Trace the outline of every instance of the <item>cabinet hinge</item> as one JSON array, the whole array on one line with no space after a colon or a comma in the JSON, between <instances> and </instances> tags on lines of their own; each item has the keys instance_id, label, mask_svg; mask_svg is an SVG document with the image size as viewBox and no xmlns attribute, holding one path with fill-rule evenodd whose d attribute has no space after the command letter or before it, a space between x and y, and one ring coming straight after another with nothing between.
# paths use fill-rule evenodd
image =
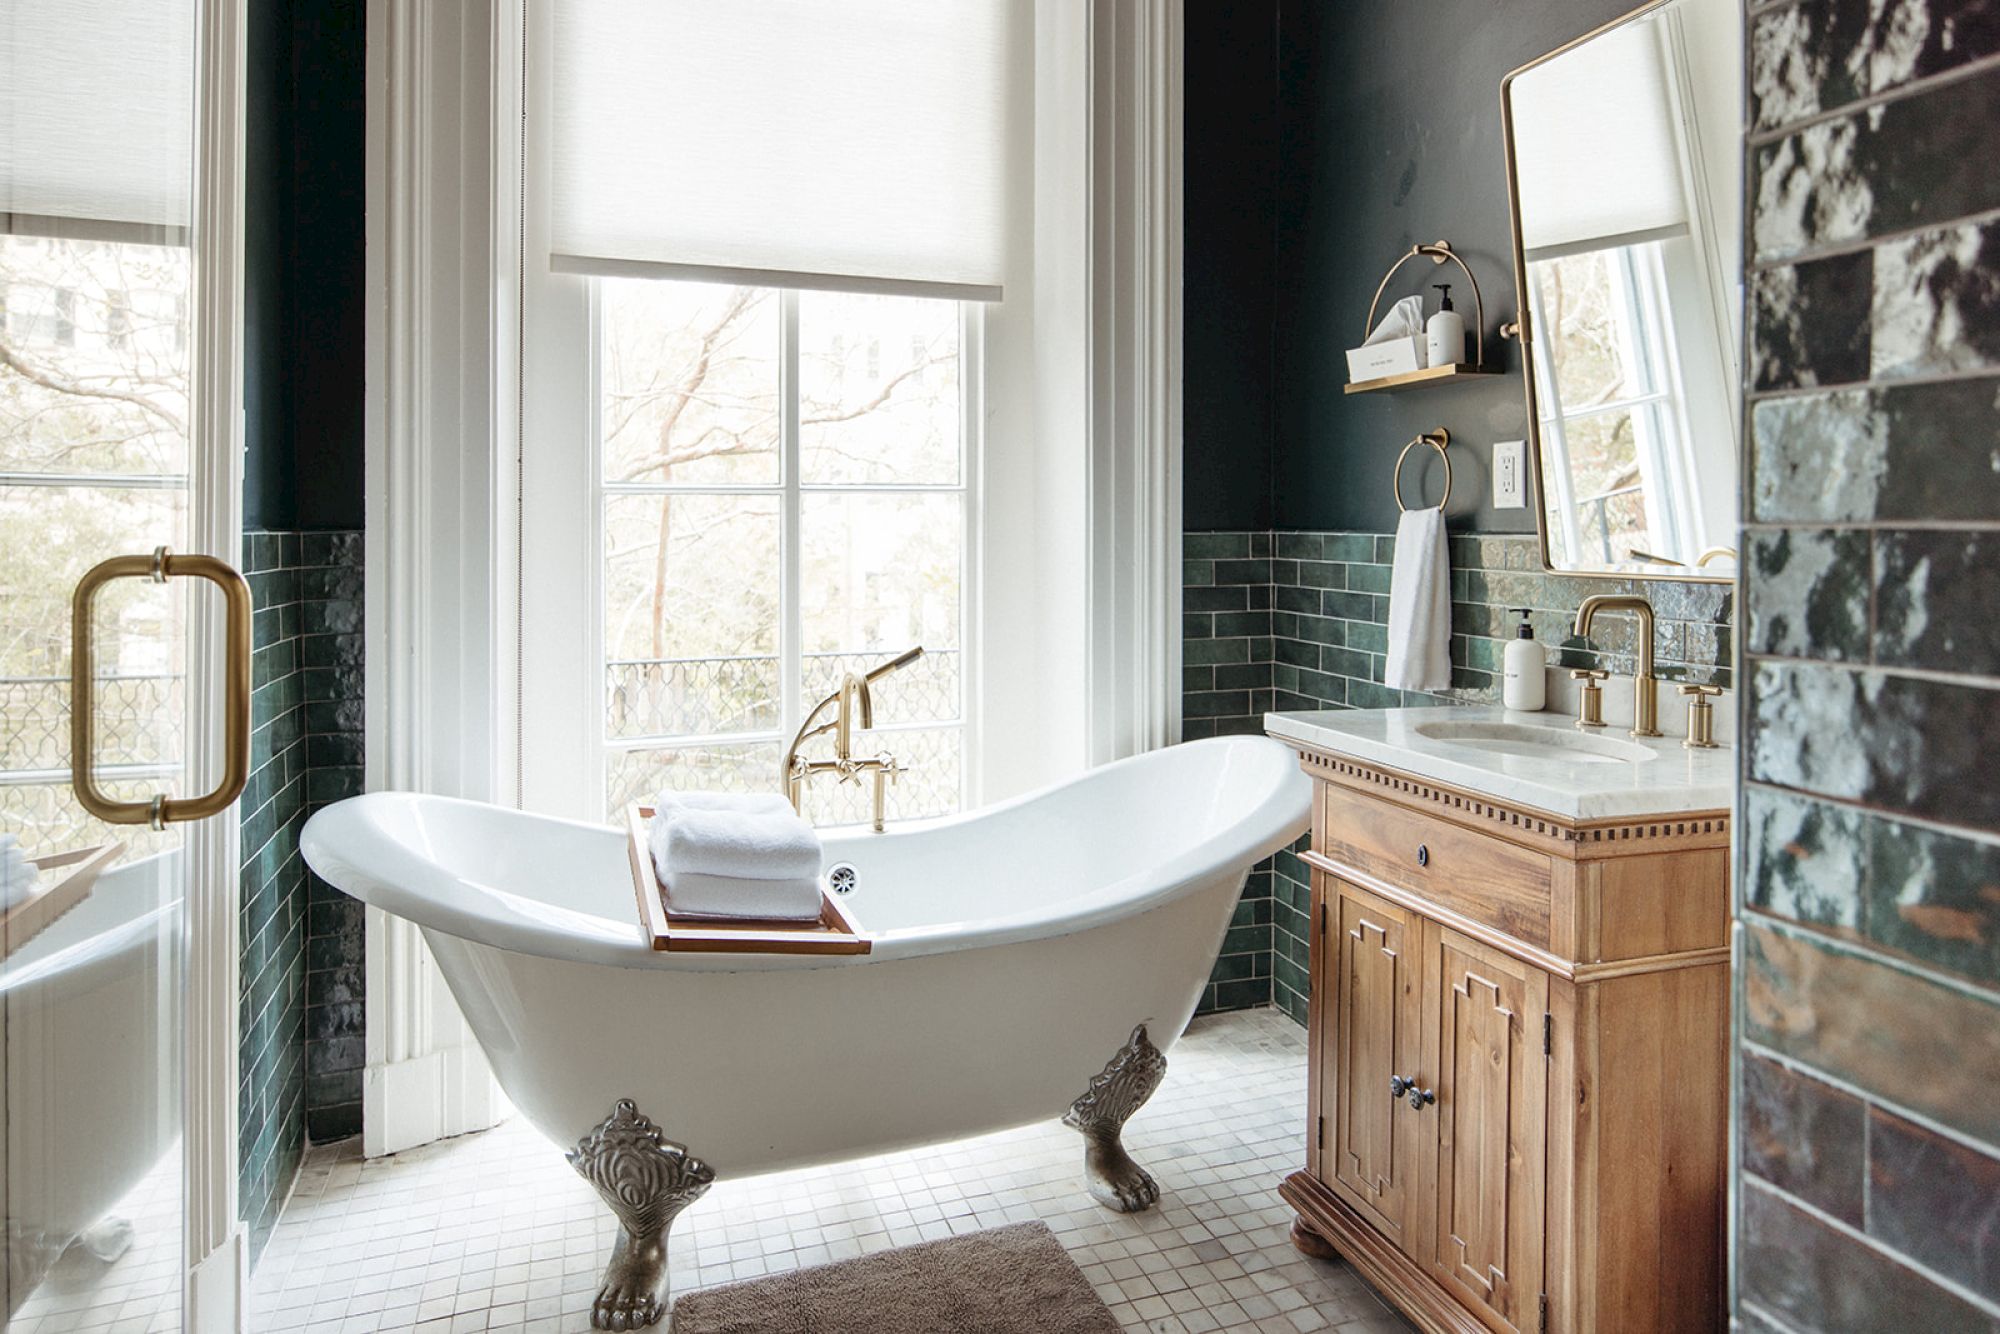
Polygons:
<instances>
[{"instance_id":1,"label":"cabinet hinge","mask_svg":"<svg viewBox=\"0 0 2000 1334\"><path fill-rule=\"evenodd\" d=\"M1315 1140L1316 1144L1320 1149L1324 1150L1324 1134L1325 1126L1324 1115L1316 1117Z\"/></svg>"},{"instance_id":2,"label":"cabinet hinge","mask_svg":"<svg viewBox=\"0 0 2000 1334\"><path fill-rule=\"evenodd\" d=\"M1330 905L1323 900L1320 918L1320 934L1324 937L1329 933Z\"/></svg>"},{"instance_id":3,"label":"cabinet hinge","mask_svg":"<svg viewBox=\"0 0 2000 1334\"><path fill-rule=\"evenodd\" d=\"M1546 1293L1541 1293L1539 1300L1538 1328L1539 1334L1546 1334L1548 1319L1548 1301Z\"/></svg>"},{"instance_id":4,"label":"cabinet hinge","mask_svg":"<svg viewBox=\"0 0 2000 1334\"><path fill-rule=\"evenodd\" d=\"M1545 1056L1552 1055L1552 1016L1551 1012L1545 1012L1543 1026L1543 1048Z\"/></svg>"}]
</instances>

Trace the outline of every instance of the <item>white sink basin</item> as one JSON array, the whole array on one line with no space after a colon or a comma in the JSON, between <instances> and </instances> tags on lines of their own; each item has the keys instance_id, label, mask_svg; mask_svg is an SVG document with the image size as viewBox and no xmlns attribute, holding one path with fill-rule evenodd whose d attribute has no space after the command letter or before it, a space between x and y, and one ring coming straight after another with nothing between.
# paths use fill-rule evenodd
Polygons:
<instances>
[{"instance_id":1,"label":"white sink basin","mask_svg":"<svg viewBox=\"0 0 2000 1334\"><path fill-rule=\"evenodd\" d=\"M1572 763L1613 765L1652 762L1659 752L1629 741L1579 731L1497 722L1471 721L1440 721L1418 724L1412 729L1424 738L1479 752Z\"/></svg>"}]
</instances>

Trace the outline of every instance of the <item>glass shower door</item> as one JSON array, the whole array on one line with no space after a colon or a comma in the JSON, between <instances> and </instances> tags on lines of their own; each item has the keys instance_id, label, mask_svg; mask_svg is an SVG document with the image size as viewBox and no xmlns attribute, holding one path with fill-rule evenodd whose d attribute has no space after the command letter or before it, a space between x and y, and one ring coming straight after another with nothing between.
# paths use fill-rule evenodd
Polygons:
<instances>
[{"instance_id":1,"label":"glass shower door","mask_svg":"<svg viewBox=\"0 0 2000 1334\"><path fill-rule=\"evenodd\" d=\"M186 1267L182 1093L188 846L186 811L155 800L201 792L211 775L187 772L204 692L190 687L189 628L198 598L217 599L215 590L181 577L189 545L196 478L191 423L195 341L192 252L196 36L195 0L10 0L0 21L0 1181L7 1263L0 1275L0 1324L21 1330L180 1329ZM72 595L90 572L112 557L132 558L98 589L73 634Z\"/></svg>"}]
</instances>

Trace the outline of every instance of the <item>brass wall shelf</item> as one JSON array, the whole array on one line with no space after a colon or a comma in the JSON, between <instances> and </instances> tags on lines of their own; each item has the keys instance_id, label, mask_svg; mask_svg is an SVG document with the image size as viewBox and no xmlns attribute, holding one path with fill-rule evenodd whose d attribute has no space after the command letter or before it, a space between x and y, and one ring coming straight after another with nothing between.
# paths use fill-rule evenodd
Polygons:
<instances>
[{"instance_id":1,"label":"brass wall shelf","mask_svg":"<svg viewBox=\"0 0 2000 1334\"><path fill-rule=\"evenodd\" d=\"M1343 390L1347 394L1393 390L1466 377L1502 374L1500 370L1486 365L1484 359L1484 320L1483 296L1476 277L1447 241L1442 239L1434 243L1414 245L1397 259L1379 283L1370 305L1363 329L1364 340L1373 329L1380 301L1390 282L1405 263L1420 256L1430 258L1434 265L1456 263L1474 291L1475 311L1473 330L1475 338L1475 355L1473 360L1348 383Z\"/></svg>"},{"instance_id":2,"label":"brass wall shelf","mask_svg":"<svg viewBox=\"0 0 2000 1334\"><path fill-rule=\"evenodd\" d=\"M1344 394L1352 394L1395 390L1423 384L1470 377L1499 375L1500 369L1463 363L1456 363L1451 365L1429 368L1350 383L1344 386Z\"/></svg>"}]
</instances>

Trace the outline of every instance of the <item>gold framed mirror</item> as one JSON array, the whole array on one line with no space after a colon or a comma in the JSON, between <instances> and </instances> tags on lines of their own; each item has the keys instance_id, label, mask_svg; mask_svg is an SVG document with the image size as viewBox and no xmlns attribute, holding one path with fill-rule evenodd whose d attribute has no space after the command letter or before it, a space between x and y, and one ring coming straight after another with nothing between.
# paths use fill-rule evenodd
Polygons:
<instances>
[{"instance_id":1,"label":"gold framed mirror","mask_svg":"<svg viewBox=\"0 0 2000 1334\"><path fill-rule=\"evenodd\" d=\"M1735 578L1741 454L1742 18L1737 0L1656 0L1510 73L1502 84L1502 108L1531 470L1543 562L1550 571L1595 577L1730 581Z\"/></svg>"}]
</instances>

